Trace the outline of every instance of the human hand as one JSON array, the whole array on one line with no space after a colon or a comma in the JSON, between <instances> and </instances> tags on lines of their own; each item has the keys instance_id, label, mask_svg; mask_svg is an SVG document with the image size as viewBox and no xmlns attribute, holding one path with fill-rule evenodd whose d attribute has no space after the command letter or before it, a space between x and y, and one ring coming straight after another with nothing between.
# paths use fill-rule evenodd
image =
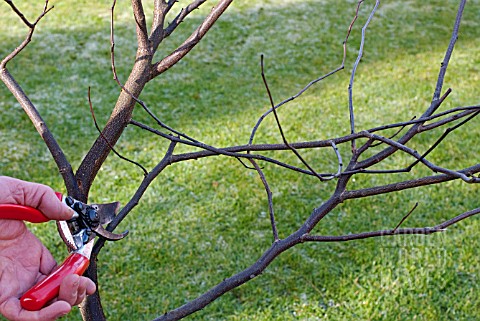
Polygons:
<instances>
[{"instance_id":1,"label":"human hand","mask_svg":"<svg viewBox=\"0 0 480 321\"><path fill-rule=\"evenodd\" d=\"M0 311L7 319L16 321L37 320L47 321L54 320L68 313L73 305L77 305L82 302L86 295L93 294L96 289L95 284L90 279L75 275L71 275L65 278L61 284L58 298L51 304L38 311L29 311L22 309L19 299L21 295L38 282L47 276L56 266L56 262L48 250L27 228L23 221L9 220L0 220ZM50 187L44 185L26 182L12 178L0 176L0 203L4 203L24 205L39 209L45 216L55 220L66 220L72 217L73 211L59 201L54 192Z\"/></svg>"}]
</instances>

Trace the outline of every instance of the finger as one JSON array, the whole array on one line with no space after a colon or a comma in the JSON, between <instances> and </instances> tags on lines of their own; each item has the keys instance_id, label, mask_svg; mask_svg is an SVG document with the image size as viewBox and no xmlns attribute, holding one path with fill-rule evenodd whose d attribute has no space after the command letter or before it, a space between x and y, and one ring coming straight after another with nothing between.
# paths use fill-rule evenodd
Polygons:
<instances>
[{"instance_id":1,"label":"finger","mask_svg":"<svg viewBox=\"0 0 480 321\"><path fill-rule=\"evenodd\" d=\"M84 277L80 277L80 283L78 291L77 301L75 305L79 304L84 300L87 295L92 295L96 290L96 286L94 282L88 278Z\"/></svg>"},{"instance_id":2,"label":"finger","mask_svg":"<svg viewBox=\"0 0 480 321\"><path fill-rule=\"evenodd\" d=\"M77 274L73 274L65 277L60 286L59 292L58 299L66 302L72 306L76 304L78 298L80 283L80 276L76 275Z\"/></svg>"},{"instance_id":3,"label":"finger","mask_svg":"<svg viewBox=\"0 0 480 321\"><path fill-rule=\"evenodd\" d=\"M85 298L87 294L86 295L87 285L87 278L80 278L80 280L77 295L77 299L74 305L77 305L81 303Z\"/></svg>"},{"instance_id":4,"label":"finger","mask_svg":"<svg viewBox=\"0 0 480 321\"><path fill-rule=\"evenodd\" d=\"M11 298L4 302L0 307L0 311L8 320L19 321L52 321L57 319L67 314L71 311L71 306L66 302L62 301L58 301L38 311L28 311L21 308L20 301L16 298Z\"/></svg>"},{"instance_id":5,"label":"finger","mask_svg":"<svg viewBox=\"0 0 480 321\"><path fill-rule=\"evenodd\" d=\"M72 218L74 211L59 200L53 189L45 185L33 183L27 183L24 188L25 194L25 201L29 203L25 205L34 207L38 209L46 216L51 219L56 220L67 220Z\"/></svg>"},{"instance_id":6,"label":"finger","mask_svg":"<svg viewBox=\"0 0 480 321\"><path fill-rule=\"evenodd\" d=\"M36 183L28 182L8 177L0 177L0 181L6 188L4 192L0 194L0 201L33 207L38 209L46 216L51 219L58 220L66 220L71 218L73 214L73 210L61 202L57 197L53 189L45 185Z\"/></svg>"},{"instance_id":7,"label":"finger","mask_svg":"<svg viewBox=\"0 0 480 321\"><path fill-rule=\"evenodd\" d=\"M95 293L96 291L96 285L91 279L84 277L82 277L86 279L86 293L87 295L91 295Z\"/></svg>"}]
</instances>

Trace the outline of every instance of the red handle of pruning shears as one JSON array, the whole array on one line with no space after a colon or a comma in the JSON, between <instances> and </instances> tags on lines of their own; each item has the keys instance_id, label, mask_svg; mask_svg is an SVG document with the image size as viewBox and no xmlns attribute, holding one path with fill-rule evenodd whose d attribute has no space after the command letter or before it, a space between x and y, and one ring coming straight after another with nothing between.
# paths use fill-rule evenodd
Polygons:
<instances>
[{"instance_id":1,"label":"red handle of pruning shears","mask_svg":"<svg viewBox=\"0 0 480 321\"><path fill-rule=\"evenodd\" d=\"M37 209L30 207L21 205L9 204L0 204L0 219L4 219L17 220L27 221L33 223L43 223L51 220L48 218L41 212Z\"/></svg>"},{"instance_id":2,"label":"red handle of pruning shears","mask_svg":"<svg viewBox=\"0 0 480 321\"><path fill-rule=\"evenodd\" d=\"M50 301L58 296L60 285L65 277L72 274L83 275L89 264L89 259L83 255L78 253L72 253L67 259L46 278L26 292L20 299L21 306L26 310L35 311L39 310L45 306Z\"/></svg>"},{"instance_id":3,"label":"red handle of pruning shears","mask_svg":"<svg viewBox=\"0 0 480 321\"><path fill-rule=\"evenodd\" d=\"M72 252L65 261L48 276L25 293L20 300L22 307L27 310L34 311L40 310L50 301L58 296L60 285L65 277L71 274L83 275L89 264L89 258L79 253ZM35 208L21 205L9 204L0 204L0 219L20 220L35 223L42 223L50 220L42 212ZM61 201L63 197L61 193L55 193Z\"/></svg>"},{"instance_id":4,"label":"red handle of pruning shears","mask_svg":"<svg viewBox=\"0 0 480 321\"><path fill-rule=\"evenodd\" d=\"M27 221L33 223L43 223L51 220L45 216L42 212L35 208L27 206L12 204L0 204L0 219L4 219L17 220ZM63 195L57 192L55 194L60 201L62 201Z\"/></svg>"}]
</instances>

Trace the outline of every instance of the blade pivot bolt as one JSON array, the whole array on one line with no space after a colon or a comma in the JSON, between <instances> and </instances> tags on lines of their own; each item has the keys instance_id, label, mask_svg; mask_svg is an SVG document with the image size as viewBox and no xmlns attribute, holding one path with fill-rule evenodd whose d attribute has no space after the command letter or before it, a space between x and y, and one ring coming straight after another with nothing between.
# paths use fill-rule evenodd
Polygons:
<instances>
[{"instance_id":1,"label":"blade pivot bolt","mask_svg":"<svg viewBox=\"0 0 480 321\"><path fill-rule=\"evenodd\" d=\"M94 227L98 226L99 222L99 217L97 211L96 212L93 208L89 208L86 212L86 218L88 225Z\"/></svg>"}]
</instances>

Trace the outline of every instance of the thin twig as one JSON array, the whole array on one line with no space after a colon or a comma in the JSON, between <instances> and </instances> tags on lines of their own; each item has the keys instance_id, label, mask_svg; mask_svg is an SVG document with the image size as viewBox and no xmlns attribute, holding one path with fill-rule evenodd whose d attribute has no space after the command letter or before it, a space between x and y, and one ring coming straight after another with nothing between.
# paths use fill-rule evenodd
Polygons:
<instances>
[{"instance_id":1,"label":"thin twig","mask_svg":"<svg viewBox=\"0 0 480 321\"><path fill-rule=\"evenodd\" d=\"M442 104L451 91L450 87L446 92L441 99L437 100L431 104L429 108L425 111L420 119L416 121L412 121L414 124L397 142L404 145L415 136L420 132L420 128L425 120L431 117L433 112ZM355 164L354 168L367 168L381 161L396 152L396 149L392 146L388 147L390 148L386 148L372 156L367 159ZM455 120L450 117L451 121Z\"/></svg>"},{"instance_id":2,"label":"thin twig","mask_svg":"<svg viewBox=\"0 0 480 321\"><path fill-rule=\"evenodd\" d=\"M358 13L361 5L365 0L359 0L357 6L355 15L348 28L346 36L343 42L343 55L341 65L335 69L323 75L316 79L311 81L296 94L284 100L265 112L258 120L251 132L248 144L252 146L255 135L263 120L275 109L277 109L286 104L294 100L300 96L304 93L311 87L315 84L332 75L339 71L344 69L347 53L347 43L352 29L354 24L358 17Z\"/></svg>"},{"instance_id":3,"label":"thin twig","mask_svg":"<svg viewBox=\"0 0 480 321\"><path fill-rule=\"evenodd\" d=\"M163 73L174 65L192 50L200 41L230 5L234 0L220 0L194 32L177 48L167 56L152 66L152 71L149 78L152 79Z\"/></svg>"},{"instance_id":4,"label":"thin twig","mask_svg":"<svg viewBox=\"0 0 480 321\"><path fill-rule=\"evenodd\" d=\"M111 51L110 49L111 57L111 66L114 79L120 88L124 91L137 103L156 121L158 125L165 129L170 131L175 134L185 138L194 142L196 142L196 140L176 130L165 124L157 117L155 115L146 105L143 101L136 97L128 90L124 86L119 79L116 69L115 62L115 47L114 24L114 12L116 1L114 0L111 9L110 39L111 45Z\"/></svg>"},{"instance_id":5,"label":"thin twig","mask_svg":"<svg viewBox=\"0 0 480 321\"><path fill-rule=\"evenodd\" d=\"M36 26L41 19L49 12L55 7L48 8L49 1L47 0L45 2L44 8L42 12L33 23L30 23L25 17L21 11L15 6L11 0L5 0L11 7L12 9L21 19L29 28L29 31L24 41L8 55L0 62L0 69L5 69L8 62L14 58L30 43L34 33Z\"/></svg>"},{"instance_id":6,"label":"thin twig","mask_svg":"<svg viewBox=\"0 0 480 321\"><path fill-rule=\"evenodd\" d=\"M466 2L466 0L461 0L459 6L456 17L450 41L443 60L441 66L432 100L432 103L439 99L447 69L455 46L457 39L458 41L458 36L460 25Z\"/></svg>"},{"instance_id":7,"label":"thin twig","mask_svg":"<svg viewBox=\"0 0 480 321\"><path fill-rule=\"evenodd\" d=\"M443 85L443 81L453 49L458 38L458 32L466 1L462 0L457 11L457 15L449 45L446 52L444 60L440 69L439 75L437 80L437 84L433 99L430 105L420 118L430 117L440 106L444 100L442 99L438 99ZM389 147L380 152L357 164L357 168L367 168L379 162L395 153L396 149L392 147ZM423 125L419 123L410 128L398 141L400 144L405 144L417 134L419 129ZM445 98L451 90L450 88L444 96Z\"/></svg>"},{"instance_id":8,"label":"thin twig","mask_svg":"<svg viewBox=\"0 0 480 321\"><path fill-rule=\"evenodd\" d=\"M418 206L418 202L416 202L414 206L402 219L392 231L392 234L394 234L398 229L406 220L413 212L417 207Z\"/></svg>"},{"instance_id":9,"label":"thin twig","mask_svg":"<svg viewBox=\"0 0 480 321\"><path fill-rule=\"evenodd\" d=\"M385 143L412 156L434 172L439 172L453 176L461 179L468 183L475 183L480 182L480 179L474 177L470 177L460 172L443 168L439 166L433 164L425 159L425 157L421 155L416 151L400 143L381 136L365 132L360 132L360 134L372 139L384 142ZM404 169L394 170L379 171L371 170L366 170L367 167L361 167L364 169L363 173L394 173L407 172L411 170L410 166ZM452 131L451 130L442 135L441 140ZM417 164L418 162L414 163Z\"/></svg>"},{"instance_id":10,"label":"thin twig","mask_svg":"<svg viewBox=\"0 0 480 321\"><path fill-rule=\"evenodd\" d=\"M421 161L432 151L447 137L447 135L463 125L475 117L480 113L480 111L477 111L459 123L452 127L446 129L445 131L435 142L422 156L409 166L409 168L412 168Z\"/></svg>"},{"instance_id":11,"label":"thin twig","mask_svg":"<svg viewBox=\"0 0 480 321\"><path fill-rule=\"evenodd\" d=\"M411 180L403 181L385 185L376 186L357 190L349 190L345 191L342 195L342 200L344 200L369 197L369 196L385 194L393 192L425 186L437 184L457 179L458 178L451 175L443 174L439 174L441 175L428 176L415 179ZM476 165L466 168L457 171L464 174L464 175L471 176L480 172L480 164L476 164Z\"/></svg>"},{"instance_id":12,"label":"thin twig","mask_svg":"<svg viewBox=\"0 0 480 321\"><path fill-rule=\"evenodd\" d=\"M193 142L181 139L177 137L165 134L146 125L134 120L130 120L131 124L167 139L179 143L200 148L206 150L202 152L182 154L172 156L172 163L184 161L190 159L196 159L216 155L221 155L239 158L262 160L294 171L309 175L314 175L312 172L287 164L271 158L256 154L233 152L226 148L218 148L199 142ZM320 174L318 175L329 177L334 174ZM234 146L231 150L236 150ZM248 147L245 151L249 151Z\"/></svg>"},{"instance_id":13,"label":"thin twig","mask_svg":"<svg viewBox=\"0 0 480 321\"><path fill-rule=\"evenodd\" d=\"M105 142L114 153L116 155L121 159L133 164L139 167L143 172L145 176L148 174L148 171L140 164L128 158L123 156L118 152L115 149L110 143L106 137L103 134L97 122L94 111L93 106L91 99L91 89L92 88L88 87L88 99L91 115L94 122L94 124L101 137L103 138Z\"/></svg>"},{"instance_id":14,"label":"thin twig","mask_svg":"<svg viewBox=\"0 0 480 321\"><path fill-rule=\"evenodd\" d=\"M412 228L407 228L366 232L337 236L332 236L312 235L306 234L302 237L302 241L307 242L343 242L377 237L403 235L427 235L446 231L447 227L451 226L467 218L480 214L480 208L476 208L476 209L463 213L447 221L441 223L432 227Z\"/></svg>"},{"instance_id":15,"label":"thin twig","mask_svg":"<svg viewBox=\"0 0 480 321\"><path fill-rule=\"evenodd\" d=\"M361 31L361 40L359 52L356 60L353 67L348 88L349 106L350 122L350 126L351 134L355 134L355 121L354 117L353 94L353 88L356 71L363 55L364 46L365 42L365 36L366 30L370 23L381 1L377 0L375 5ZM351 140L351 145L352 153L355 153L356 147L355 140Z\"/></svg>"},{"instance_id":16,"label":"thin twig","mask_svg":"<svg viewBox=\"0 0 480 321\"><path fill-rule=\"evenodd\" d=\"M394 134L388 137L389 139L393 139L394 138L404 130L407 125L406 123L405 125L401 126ZM380 142L376 144L372 144L371 147L376 147L382 144L382 142ZM416 116L415 116L410 120L412 121L416 119Z\"/></svg>"},{"instance_id":17,"label":"thin twig","mask_svg":"<svg viewBox=\"0 0 480 321\"><path fill-rule=\"evenodd\" d=\"M132 119L130 123L142 129L164 138L171 140L175 140L179 143L184 144L203 149L203 151L193 152L175 155L173 157L173 162L179 162L187 160L196 159L212 156L221 155L243 158L249 158L248 153L252 152L267 151L275 151L290 150L285 144L268 144L246 145L218 148L198 142L197 143L183 140L174 136L169 135L150 127ZM380 131L384 129L404 126L410 124L422 123L454 112L462 112L448 117L442 125L467 116L479 110L480 106L458 107L440 114L407 122L400 123L379 127L367 130L366 132ZM340 144L348 142L355 138L361 138L366 136L362 132L326 140L289 143L296 149L302 149L321 148L332 147L332 142L335 144ZM298 172L309 175L314 175L311 172L285 164L281 164L277 161L267 158L260 158L263 156L254 156L255 159L267 161ZM354 170L348 170L342 173L342 175L349 175L361 172L366 172L361 167ZM335 174L321 174L325 180ZM242 152L247 152L247 154L242 154Z\"/></svg>"},{"instance_id":18,"label":"thin twig","mask_svg":"<svg viewBox=\"0 0 480 321\"><path fill-rule=\"evenodd\" d=\"M271 189L270 188L265 176L263 172L256 162L252 159L249 159L250 163L251 162L255 169L258 173L264 186L265 190L267 194L268 203L270 219L272 230L274 242L277 242L279 239L274 212L273 202Z\"/></svg>"},{"instance_id":19,"label":"thin twig","mask_svg":"<svg viewBox=\"0 0 480 321\"><path fill-rule=\"evenodd\" d=\"M426 131L429 131L435 128L441 127L456 120L458 120L466 117L470 115L475 113L476 111L480 110L480 108L476 107L468 108L470 107L460 108L454 108L460 111L463 110L465 111L461 112L460 112L453 115L447 118L428 124L424 124L419 127L418 130L419 133Z\"/></svg>"},{"instance_id":20,"label":"thin twig","mask_svg":"<svg viewBox=\"0 0 480 321\"><path fill-rule=\"evenodd\" d=\"M272 109L276 123L283 141L284 143L296 156L309 170L312 173L321 181L326 180L322 176L317 173L300 154L297 150L290 145L286 138L281 125L274 103L272 95L267 82L264 70L264 57L262 53L261 58L261 76L267 92Z\"/></svg>"},{"instance_id":21,"label":"thin twig","mask_svg":"<svg viewBox=\"0 0 480 321\"><path fill-rule=\"evenodd\" d=\"M121 210L116 216L112 222L111 221L107 227L107 231L114 231L115 229L126 217L138 204L141 199L149 186L158 176L165 168L171 164L171 157L176 146L176 142L172 141L169 146L164 156L160 162L143 178L142 182L134 194L129 201ZM95 244L92 254L94 255L98 254L105 243L105 238L100 238Z\"/></svg>"},{"instance_id":22,"label":"thin twig","mask_svg":"<svg viewBox=\"0 0 480 321\"><path fill-rule=\"evenodd\" d=\"M477 116L480 112L480 110L473 110L471 115L454 126L446 129L445 131L426 152L419 156L417 152L410 149L408 152L405 148L400 148L404 151L417 158L414 162L405 168L401 169L391 170L366 170L364 169L363 173L370 174L400 173L409 172L420 162L424 164L429 168L435 172L441 172L446 174L455 175L465 181L469 183L475 183L479 181L476 177L469 177L465 175L457 173L456 171L453 171L436 166L425 160L426 156L436 148L447 136L449 134ZM391 143L394 141L382 137L377 135L372 135L371 138L378 140L391 146L400 146L400 143ZM435 128L437 126L428 127L431 129ZM449 118L454 119L453 116Z\"/></svg>"},{"instance_id":23,"label":"thin twig","mask_svg":"<svg viewBox=\"0 0 480 321\"><path fill-rule=\"evenodd\" d=\"M179 26L190 13L199 8L202 4L206 2L206 0L194 0L180 11L176 17L172 20L165 29L164 32L164 38L166 38L172 34L175 29Z\"/></svg>"},{"instance_id":24,"label":"thin twig","mask_svg":"<svg viewBox=\"0 0 480 321\"><path fill-rule=\"evenodd\" d=\"M334 151L337 156L338 166L338 170L336 175L335 176L335 177L339 177L341 175L343 166L343 163L341 155L334 141L331 141L331 144Z\"/></svg>"}]
</instances>

